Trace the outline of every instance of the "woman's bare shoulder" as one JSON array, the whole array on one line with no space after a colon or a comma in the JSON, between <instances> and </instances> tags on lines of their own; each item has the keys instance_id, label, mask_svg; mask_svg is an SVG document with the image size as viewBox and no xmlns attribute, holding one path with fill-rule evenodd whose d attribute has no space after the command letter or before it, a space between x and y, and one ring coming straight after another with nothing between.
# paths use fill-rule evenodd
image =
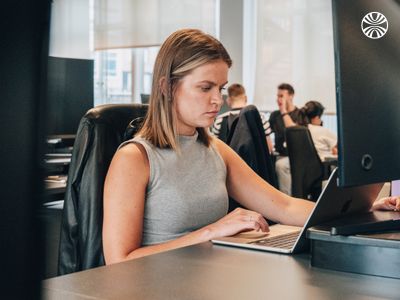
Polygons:
<instances>
[{"instance_id":1,"label":"woman's bare shoulder","mask_svg":"<svg viewBox=\"0 0 400 300\"><path fill-rule=\"evenodd\" d=\"M232 154L234 154L234 151L225 143L219 139L215 137L212 137L212 142L215 146L221 156L227 165L227 162L232 159Z\"/></svg>"},{"instance_id":2,"label":"woman's bare shoulder","mask_svg":"<svg viewBox=\"0 0 400 300\"><path fill-rule=\"evenodd\" d=\"M111 168L117 168L121 170L121 171L125 170L126 171L131 170L132 172L139 173L136 171L148 173L149 164L147 154L144 146L139 143L132 142L125 145L119 149L115 154L111 164Z\"/></svg>"},{"instance_id":3,"label":"woman's bare shoulder","mask_svg":"<svg viewBox=\"0 0 400 300\"><path fill-rule=\"evenodd\" d=\"M147 156L146 151L144 148L144 146L139 143L133 142L132 142L125 145L119 149L118 150L115 154L115 158L122 160L136 161L140 161L147 160Z\"/></svg>"}]
</instances>

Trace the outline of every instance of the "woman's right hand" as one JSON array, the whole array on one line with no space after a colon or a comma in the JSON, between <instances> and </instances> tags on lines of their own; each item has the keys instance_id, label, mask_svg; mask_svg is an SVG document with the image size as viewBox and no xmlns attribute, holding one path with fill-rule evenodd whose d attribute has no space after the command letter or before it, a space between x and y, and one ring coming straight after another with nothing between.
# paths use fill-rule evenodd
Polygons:
<instances>
[{"instance_id":1,"label":"woman's right hand","mask_svg":"<svg viewBox=\"0 0 400 300\"><path fill-rule=\"evenodd\" d=\"M211 235L211 239L228 236L234 235L240 232L254 230L260 230L264 232L269 232L269 228L268 224L262 215L256 212L241 208L236 208L236 209L222 218L216 222L207 226L206 229L210 231Z\"/></svg>"},{"instance_id":2,"label":"woman's right hand","mask_svg":"<svg viewBox=\"0 0 400 300\"><path fill-rule=\"evenodd\" d=\"M385 197L375 201L373 205L372 210L387 210L400 211L400 196L393 196L389 197Z\"/></svg>"}]
</instances>

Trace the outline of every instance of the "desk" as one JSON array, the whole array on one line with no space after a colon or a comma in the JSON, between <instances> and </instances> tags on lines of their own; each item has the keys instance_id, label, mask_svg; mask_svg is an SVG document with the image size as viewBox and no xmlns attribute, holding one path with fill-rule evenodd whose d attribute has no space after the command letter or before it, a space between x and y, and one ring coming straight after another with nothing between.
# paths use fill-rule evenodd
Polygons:
<instances>
[{"instance_id":1,"label":"desk","mask_svg":"<svg viewBox=\"0 0 400 300\"><path fill-rule=\"evenodd\" d=\"M386 298L398 299L400 295L400 280L332 271L310 267L308 254L304 254L292 256L212 245L211 243L204 243L126 262L50 279L43 281L43 299L205 299L366 299Z\"/></svg>"}]
</instances>

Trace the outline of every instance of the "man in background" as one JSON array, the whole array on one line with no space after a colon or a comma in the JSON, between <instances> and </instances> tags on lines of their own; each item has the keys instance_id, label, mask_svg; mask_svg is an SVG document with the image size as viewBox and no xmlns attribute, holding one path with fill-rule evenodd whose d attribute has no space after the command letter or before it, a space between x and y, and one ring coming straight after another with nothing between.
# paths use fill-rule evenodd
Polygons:
<instances>
[{"instance_id":1,"label":"man in background","mask_svg":"<svg viewBox=\"0 0 400 300\"><path fill-rule=\"evenodd\" d=\"M275 140L274 149L279 155L276 160L275 166L279 184L279 189L286 194L291 195L291 176L290 165L288 155L288 151L286 146L285 129L288 127L299 125L306 125L300 110L294 105L293 100L295 93L293 86L287 83L283 83L278 86L277 93L277 103L279 109L271 113L269 120L270 126L275 135Z\"/></svg>"},{"instance_id":2,"label":"man in background","mask_svg":"<svg viewBox=\"0 0 400 300\"><path fill-rule=\"evenodd\" d=\"M241 109L247 105L247 98L246 94L245 89L241 84L236 83L228 86L228 94L227 103L230 108L229 111L217 116L211 129L211 133L215 136L226 142L226 141L230 126L230 121L233 120L233 117L239 115ZM271 133L271 129L268 121L265 117L264 114L260 113L261 118L265 134L268 147L270 152L272 151L272 143L269 136Z\"/></svg>"}]
</instances>

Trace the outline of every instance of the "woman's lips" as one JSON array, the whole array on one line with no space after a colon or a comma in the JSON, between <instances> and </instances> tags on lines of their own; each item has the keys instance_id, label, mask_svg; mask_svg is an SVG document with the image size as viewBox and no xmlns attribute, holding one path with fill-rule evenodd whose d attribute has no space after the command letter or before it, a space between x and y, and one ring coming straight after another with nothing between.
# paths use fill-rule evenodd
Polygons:
<instances>
[{"instance_id":1,"label":"woman's lips","mask_svg":"<svg viewBox=\"0 0 400 300\"><path fill-rule=\"evenodd\" d=\"M209 111L211 112L207 112L206 115L215 117L218 113L218 111Z\"/></svg>"}]
</instances>

